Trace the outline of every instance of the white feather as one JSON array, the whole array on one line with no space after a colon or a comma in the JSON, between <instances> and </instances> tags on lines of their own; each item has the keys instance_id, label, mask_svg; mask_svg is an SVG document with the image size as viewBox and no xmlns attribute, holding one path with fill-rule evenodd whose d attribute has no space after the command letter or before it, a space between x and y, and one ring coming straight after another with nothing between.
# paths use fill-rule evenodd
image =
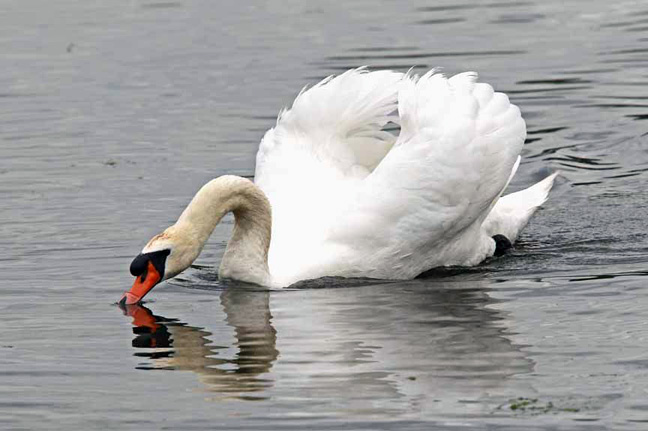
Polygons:
<instances>
[{"instance_id":1,"label":"white feather","mask_svg":"<svg viewBox=\"0 0 648 431\"><path fill-rule=\"evenodd\" d=\"M516 240L520 232L524 228L535 211L545 202L557 176L559 172L555 172L541 181L526 189L510 194L499 199L494 207L488 215L482 226L487 235L501 234L505 236L512 242Z\"/></svg>"},{"instance_id":2,"label":"white feather","mask_svg":"<svg viewBox=\"0 0 648 431\"><path fill-rule=\"evenodd\" d=\"M495 247L491 235L508 232L513 240L550 188L553 177L517 201L515 197L498 198L514 174L526 133L525 124L517 107L487 84L477 82L477 74L470 72L447 78L433 70L420 77L387 71L369 72L364 69L354 69L301 92L289 110L283 112L274 128L266 132L257 154L256 183L268 197L272 207L272 238L269 254L270 274L277 284L286 285L298 280L331 275L402 279L411 278L432 267L447 265L473 265L492 255ZM401 125L399 139L382 129L390 121Z\"/></svg>"},{"instance_id":3,"label":"white feather","mask_svg":"<svg viewBox=\"0 0 648 431\"><path fill-rule=\"evenodd\" d=\"M275 127L265 134L257 155L255 184L244 178L223 175L202 187L174 225L152 239L143 250L143 256L162 250L168 251L161 280L173 277L188 267L196 259L218 222L227 212L234 212L235 227L222 260L218 276L273 287L284 287L301 280L330 276L408 279L434 267L453 265L474 265L495 253L494 235L501 234L514 241L535 211L546 199L557 173L527 189L500 198L519 166L526 128L518 108L510 103L506 95L496 92L487 84L479 83L473 71L447 78L433 70L420 77L388 71L372 72L359 68L325 80L299 94L290 109L282 111ZM144 275L121 300L128 304L140 301L155 284L146 284ZM398 138L384 129L390 121L401 126Z\"/></svg>"}]
</instances>

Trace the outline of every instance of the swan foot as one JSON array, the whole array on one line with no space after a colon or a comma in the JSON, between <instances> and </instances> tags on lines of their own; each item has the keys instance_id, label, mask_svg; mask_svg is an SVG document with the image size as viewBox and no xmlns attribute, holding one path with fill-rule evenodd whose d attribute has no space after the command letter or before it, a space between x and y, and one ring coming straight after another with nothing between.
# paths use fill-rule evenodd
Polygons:
<instances>
[{"instance_id":1,"label":"swan foot","mask_svg":"<svg viewBox=\"0 0 648 431\"><path fill-rule=\"evenodd\" d=\"M494 254L494 256L498 257L503 255L507 253L513 246L510 240L506 236L499 234L492 236L492 239L495 241L496 247Z\"/></svg>"}]
</instances>

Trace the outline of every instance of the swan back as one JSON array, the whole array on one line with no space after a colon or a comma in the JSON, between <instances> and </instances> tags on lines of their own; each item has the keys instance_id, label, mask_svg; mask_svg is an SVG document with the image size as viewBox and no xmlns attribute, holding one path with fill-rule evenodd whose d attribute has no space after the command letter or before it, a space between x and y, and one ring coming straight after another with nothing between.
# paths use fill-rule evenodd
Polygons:
<instances>
[{"instance_id":1,"label":"swan back","mask_svg":"<svg viewBox=\"0 0 648 431\"><path fill-rule=\"evenodd\" d=\"M279 117L277 126L265 135L258 152L256 182L267 195L273 207L273 240L269 255L271 272L286 279L315 278L324 275L358 276L382 278L411 278L434 266L475 264L493 253L494 243L480 227L511 176L526 135L526 127L519 110L504 94L495 92L489 84L477 83L477 74L470 72L448 78L432 71L420 77L391 73L352 70L301 93L291 108ZM397 108L401 130L397 139L387 135L383 128Z\"/></svg>"}]
</instances>

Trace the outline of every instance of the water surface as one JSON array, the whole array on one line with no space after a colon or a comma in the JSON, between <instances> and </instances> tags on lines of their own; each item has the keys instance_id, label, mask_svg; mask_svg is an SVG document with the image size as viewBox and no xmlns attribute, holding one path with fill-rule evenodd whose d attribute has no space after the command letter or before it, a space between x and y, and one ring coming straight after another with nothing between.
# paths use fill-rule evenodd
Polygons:
<instances>
[{"instance_id":1,"label":"water surface","mask_svg":"<svg viewBox=\"0 0 648 431\"><path fill-rule=\"evenodd\" d=\"M476 1L460 2L283 1L219 3L205 1L51 2L32 0L0 4L0 245L0 308L0 427L7 429L512 429L646 429L648 420L648 298L644 291L648 269L647 206L648 148L648 6L641 2ZM355 283L328 279L317 287L270 292L220 284L215 274L232 226L230 218L220 225L194 268L176 282L159 285L144 306L121 310L113 304L132 281L127 266L146 240L174 221L195 191L209 179L227 173L252 177L259 139L304 85L361 65L420 71L439 66L448 74L472 69L521 107L529 131L522 164L511 188L520 189L559 169L562 173L547 205L533 218L514 253L472 269L438 271L424 278L400 283Z\"/></svg>"}]
</instances>

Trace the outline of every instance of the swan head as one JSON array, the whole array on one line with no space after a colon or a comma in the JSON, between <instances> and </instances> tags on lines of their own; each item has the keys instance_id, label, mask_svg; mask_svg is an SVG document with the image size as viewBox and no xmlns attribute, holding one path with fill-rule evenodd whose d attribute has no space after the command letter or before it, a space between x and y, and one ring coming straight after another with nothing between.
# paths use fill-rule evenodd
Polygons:
<instances>
[{"instance_id":1,"label":"swan head","mask_svg":"<svg viewBox=\"0 0 648 431\"><path fill-rule=\"evenodd\" d=\"M160 234L153 237L139 254L131 261L130 270L131 274L136 277L132 288L124 294L119 302L120 305L131 305L139 302L160 282L174 277L190 266L200 252L200 248L195 246L190 239L173 225Z\"/></svg>"}]
</instances>

